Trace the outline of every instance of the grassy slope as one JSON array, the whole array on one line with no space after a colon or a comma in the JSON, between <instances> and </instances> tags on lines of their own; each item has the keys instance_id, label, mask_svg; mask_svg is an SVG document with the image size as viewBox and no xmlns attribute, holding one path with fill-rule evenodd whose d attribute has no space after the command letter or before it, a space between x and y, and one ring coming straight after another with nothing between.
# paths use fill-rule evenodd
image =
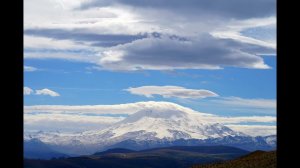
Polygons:
<instances>
[{"instance_id":1,"label":"grassy slope","mask_svg":"<svg viewBox=\"0 0 300 168\"><path fill-rule=\"evenodd\" d=\"M222 163L218 163L205 165L195 165L191 167L193 168L276 168L276 163L277 165L276 158L276 151L266 152L260 151L256 151L240 158Z\"/></svg>"}]
</instances>

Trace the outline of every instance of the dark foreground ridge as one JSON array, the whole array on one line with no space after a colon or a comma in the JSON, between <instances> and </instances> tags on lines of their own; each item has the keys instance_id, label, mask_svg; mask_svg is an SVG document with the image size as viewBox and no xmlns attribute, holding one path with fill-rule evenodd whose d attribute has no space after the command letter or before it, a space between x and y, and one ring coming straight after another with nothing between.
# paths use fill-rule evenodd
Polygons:
<instances>
[{"instance_id":1,"label":"dark foreground ridge","mask_svg":"<svg viewBox=\"0 0 300 168\"><path fill-rule=\"evenodd\" d=\"M193 168L276 168L277 163L276 156L276 151L265 152L263 151L256 151L244 156L243 156L237 159L229 161L226 161L222 163L216 163L205 165L195 165L191 167Z\"/></svg>"},{"instance_id":2,"label":"dark foreground ridge","mask_svg":"<svg viewBox=\"0 0 300 168\"><path fill-rule=\"evenodd\" d=\"M248 151L233 147L223 146L172 146L174 147L169 147L149 149L140 151L136 151L125 149L111 149L103 152L95 153L94 155L90 155L77 157L64 158L48 160L32 159L24 159L24 167L27 168L64 168L62 167L75 168L83 167L90 168L97 168L101 167L110 168L163 168L167 167L178 168L187 168L193 165L198 164L205 164L230 160L243 156L250 153Z\"/></svg>"}]
</instances>

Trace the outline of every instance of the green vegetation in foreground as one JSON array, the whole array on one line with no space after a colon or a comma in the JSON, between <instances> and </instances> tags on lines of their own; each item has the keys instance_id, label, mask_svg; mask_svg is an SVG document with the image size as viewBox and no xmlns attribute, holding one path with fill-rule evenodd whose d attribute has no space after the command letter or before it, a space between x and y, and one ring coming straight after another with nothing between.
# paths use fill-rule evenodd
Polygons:
<instances>
[{"instance_id":1,"label":"green vegetation in foreground","mask_svg":"<svg viewBox=\"0 0 300 168\"><path fill-rule=\"evenodd\" d=\"M193 168L276 168L277 163L276 156L276 151L265 152L263 151L256 151L237 159L229 161L226 161L222 163L218 163L203 165L195 165L191 167Z\"/></svg>"}]
</instances>

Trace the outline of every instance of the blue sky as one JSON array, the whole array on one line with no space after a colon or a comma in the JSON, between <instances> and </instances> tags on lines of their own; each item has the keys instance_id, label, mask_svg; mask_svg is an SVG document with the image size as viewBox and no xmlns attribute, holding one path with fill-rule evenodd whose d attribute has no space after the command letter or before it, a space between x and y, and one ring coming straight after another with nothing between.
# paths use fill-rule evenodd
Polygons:
<instances>
[{"instance_id":1,"label":"blue sky","mask_svg":"<svg viewBox=\"0 0 300 168\"><path fill-rule=\"evenodd\" d=\"M137 1L107 1L103 0L81 1L60 0L56 1L43 0L43 1L30 0L25 3L24 28L24 88L24 106L51 105L55 106L62 105L114 105L147 101L169 101L202 112L223 116L237 117L242 116L276 116L276 26L275 1L270 0L258 1L254 0L249 3L240 3L235 0L228 1L226 6L219 1L217 3L192 1L153 2L147 2L143 5ZM276 125L275 121L258 123L252 122L247 125ZM238 4L242 10L234 10L230 7ZM33 119L29 124L36 124Z\"/></svg>"},{"instance_id":2,"label":"blue sky","mask_svg":"<svg viewBox=\"0 0 300 168\"><path fill-rule=\"evenodd\" d=\"M25 105L51 104L70 105L86 105L109 104L131 103L131 102L152 100L157 101L166 101L160 96L156 96L152 98L137 95L133 95L123 90L132 87L136 87L148 85L159 85L157 86L172 85L196 89L206 89L217 93L223 97L228 97L232 96L246 98L255 98L276 99L276 57L272 56L264 56L265 62L273 68L265 70L260 70L236 68L227 68L220 70L188 70L166 71L119 72L115 72L100 70L95 70L91 69L92 65L85 63L71 62L59 60L25 60L24 63L28 66L36 67L39 70L24 73L24 85L34 89L39 89L48 88L57 92L62 96L57 97L33 95L25 96ZM218 109L213 106L207 107L196 106L191 104L192 107L202 111L227 115L230 110ZM240 115L245 113L243 112L233 112L232 115ZM175 99L166 99L169 101L181 102ZM205 100L201 99L196 102L205 102ZM184 105L190 106L186 102Z\"/></svg>"}]
</instances>

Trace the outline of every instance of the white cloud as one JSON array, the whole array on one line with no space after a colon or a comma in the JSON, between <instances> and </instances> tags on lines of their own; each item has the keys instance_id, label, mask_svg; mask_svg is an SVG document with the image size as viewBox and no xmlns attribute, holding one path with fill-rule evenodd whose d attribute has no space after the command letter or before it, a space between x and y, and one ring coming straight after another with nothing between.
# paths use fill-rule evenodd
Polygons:
<instances>
[{"instance_id":1,"label":"white cloud","mask_svg":"<svg viewBox=\"0 0 300 168\"><path fill-rule=\"evenodd\" d=\"M120 117L98 116L87 115L65 114L25 114L24 117L24 126L25 130L33 130L37 131L41 130L46 131L54 131L71 132L84 131L97 129L101 129L105 128L110 125L123 119L124 119L124 117Z\"/></svg>"},{"instance_id":2,"label":"white cloud","mask_svg":"<svg viewBox=\"0 0 300 168\"><path fill-rule=\"evenodd\" d=\"M30 66L24 66L24 71L27 72L32 72L38 70L37 68Z\"/></svg>"},{"instance_id":3,"label":"white cloud","mask_svg":"<svg viewBox=\"0 0 300 168\"><path fill-rule=\"evenodd\" d=\"M230 124L247 123L251 122L256 123L272 123L276 122L276 117L272 116L252 116L236 117L234 116L226 117L214 115L213 116L205 117L204 121L214 122L218 122L222 124Z\"/></svg>"},{"instance_id":4,"label":"white cloud","mask_svg":"<svg viewBox=\"0 0 300 168\"><path fill-rule=\"evenodd\" d=\"M123 104L111 105L83 105L79 106L61 105L42 105L24 106L24 112L27 113L38 112L38 113L69 114L92 114L97 115L102 114L100 115L107 114L113 115L124 114L133 114L141 110L147 109L164 111L165 110L174 110L174 109L194 114L196 114L208 122L217 122L230 124L228 123L252 122L276 122L276 117L270 116L250 116L236 117L232 116L228 117L214 115L197 111L191 109L174 103L168 102L163 102L149 101L147 102L140 102Z\"/></svg>"},{"instance_id":5,"label":"white cloud","mask_svg":"<svg viewBox=\"0 0 300 168\"><path fill-rule=\"evenodd\" d=\"M53 125L54 128L56 128L65 124L66 124L69 129L75 130L80 126L79 130L85 129L86 130L97 127L96 124L99 124L98 128L102 128L109 125L119 121L127 117L113 117L116 116L124 116L133 114L141 110L149 109L162 112L170 110L177 110L185 112L190 114L197 118L205 123L215 123L217 122L223 124L234 124L247 123L251 122L256 123L272 123L276 122L276 117L272 116L260 116L226 117L222 116L214 115L193 110L189 108L181 106L177 104L168 102L160 102L151 101L147 102L141 102L124 104L110 105L91 105L77 106L55 105L46 105L24 106L25 124L27 129L33 129L44 128L51 129L51 124L57 123L57 127ZM105 116L98 116L100 115L107 115Z\"/></svg>"},{"instance_id":6,"label":"white cloud","mask_svg":"<svg viewBox=\"0 0 300 168\"><path fill-rule=\"evenodd\" d=\"M239 131L252 136L261 136L276 135L277 131L276 132L277 127L273 125L237 125L229 124L225 126L227 126L232 129L236 131Z\"/></svg>"},{"instance_id":7,"label":"white cloud","mask_svg":"<svg viewBox=\"0 0 300 168\"><path fill-rule=\"evenodd\" d=\"M36 95L48 95L52 97L56 97L61 95L60 94L56 92L46 88L45 89L37 90L35 91Z\"/></svg>"},{"instance_id":8,"label":"white cloud","mask_svg":"<svg viewBox=\"0 0 300 168\"><path fill-rule=\"evenodd\" d=\"M259 99L261 98L253 99L248 99L237 97L224 97L218 100L211 100L211 101L226 105L230 106L239 107L260 108L265 109L276 109L276 100L274 99Z\"/></svg>"},{"instance_id":9,"label":"white cloud","mask_svg":"<svg viewBox=\"0 0 300 168\"><path fill-rule=\"evenodd\" d=\"M140 102L136 103L132 103L113 105L82 105L78 106L74 105L40 105L28 106L24 106L24 111L25 113L30 112L40 112L61 113L65 113L92 114L131 114L135 113L140 110L146 108L158 108L165 107L158 103L152 102Z\"/></svg>"},{"instance_id":10,"label":"white cloud","mask_svg":"<svg viewBox=\"0 0 300 168\"><path fill-rule=\"evenodd\" d=\"M145 0L89 0L81 3L81 9L86 9L107 6L117 6L123 5L130 6L136 8L149 9L156 10L154 9L165 10L170 11L175 13L178 12L185 16L193 16L199 14L209 14L213 16L216 15L229 18L248 18L265 16L274 14L276 11L276 0L253 0L250 2L246 3L239 0L233 0L221 1L215 0L205 1L191 0L187 1L177 0L167 0L163 1L159 0L151 0L153 1Z\"/></svg>"},{"instance_id":11,"label":"white cloud","mask_svg":"<svg viewBox=\"0 0 300 168\"><path fill-rule=\"evenodd\" d=\"M217 32L211 33L214 37L228 39L226 38L236 40L245 43L247 43L262 46L269 48L273 48L274 49L276 48L276 44L256 39L249 37L244 36L242 35L238 32L224 31L226 32ZM275 54L275 49L274 52Z\"/></svg>"},{"instance_id":12,"label":"white cloud","mask_svg":"<svg viewBox=\"0 0 300 168\"><path fill-rule=\"evenodd\" d=\"M190 98L194 99L199 98L214 97L218 96L217 94L211 91L202 89L198 90L199 89L188 89L183 87L177 86L142 86L140 87L124 89L127 91L131 93L132 94L145 96L149 98L154 96L155 95L160 95L166 98L174 97L179 98Z\"/></svg>"},{"instance_id":13,"label":"white cloud","mask_svg":"<svg viewBox=\"0 0 300 168\"><path fill-rule=\"evenodd\" d=\"M252 53L252 50L260 50L266 52L274 49L251 44L238 42L231 39L219 39L207 34L201 34L197 38L186 40L176 39L163 35L159 38L146 38L138 40L132 42L107 49L107 51L102 52L100 59L97 64L105 69L114 70L132 71L137 70L163 70L186 69L219 69L230 66L237 67L260 69L266 69L271 68L267 65L266 65L261 57Z\"/></svg>"},{"instance_id":14,"label":"white cloud","mask_svg":"<svg viewBox=\"0 0 300 168\"><path fill-rule=\"evenodd\" d=\"M64 50L62 49L69 50L77 50L82 49L80 50L87 49L92 49L92 47L88 47L85 45L81 44L81 45L74 42L75 41L67 40L56 40L49 38L45 37L41 37L29 36L25 34L24 37L24 48L37 49L45 49L60 50Z\"/></svg>"},{"instance_id":15,"label":"white cloud","mask_svg":"<svg viewBox=\"0 0 300 168\"><path fill-rule=\"evenodd\" d=\"M255 1L247 3L236 0L215 3L211 2L177 1L172 3L145 1L145 6L136 1L101 1L92 2L84 0L73 2L66 0L55 1L47 0L27 0L24 5L24 20L25 34L24 39L25 53L25 59L64 59L74 61L80 61L95 64L106 70L124 70L128 71L145 69L154 70L187 69L218 69L229 66L246 68L265 69L270 68L258 54L275 53L276 42L245 35L239 32L249 28L275 26L276 20L275 0ZM171 39L165 38L153 38L141 39L127 36L133 36L146 33L150 34L157 31L161 35L185 38L189 41L181 41L175 38ZM212 34L213 36L207 39L203 34ZM45 53L45 49L49 51L60 50L53 53L49 52ZM97 38L92 38L100 34L105 36ZM81 53L73 52L79 50L86 51ZM237 4L239 8L231 8Z\"/></svg>"},{"instance_id":16,"label":"white cloud","mask_svg":"<svg viewBox=\"0 0 300 168\"><path fill-rule=\"evenodd\" d=\"M94 62L98 61L99 57L99 56L92 54L84 52L85 51L75 53L73 52L62 50L51 50L47 52L42 50L38 50L31 52L32 51L26 52L24 54L24 58L27 59L38 59L42 60L47 59L59 59L71 61L76 62L94 63Z\"/></svg>"},{"instance_id":17,"label":"white cloud","mask_svg":"<svg viewBox=\"0 0 300 168\"><path fill-rule=\"evenodd\" d=\"M246 20L234 20L230 22L227 26L223 27L221 27L211 32L210 34L218 38L231 39L242 42L243 43L247 43L262 46L269 48L273 48L274 49L273 53L275 53L276 45L276 34L272 34L272 41L263 38L263 33L258 36L252 37L244 35L241 32L245 30L252 29L271 28L276 30L276 18L277 17L273 16L272 17L248 19Z\"/></svg>"},{"instance_id":18,"label":"white cloud","mask_svg":"<svg viewBox=\"0 0 300 168\"><path fill-rule=\"evenodd\" d=\"M23 92L24 95L29 95L33 94L34 91L30 88L28 87L24 87L23 90L24 94Z\"/></svg>"}]
</instances>

